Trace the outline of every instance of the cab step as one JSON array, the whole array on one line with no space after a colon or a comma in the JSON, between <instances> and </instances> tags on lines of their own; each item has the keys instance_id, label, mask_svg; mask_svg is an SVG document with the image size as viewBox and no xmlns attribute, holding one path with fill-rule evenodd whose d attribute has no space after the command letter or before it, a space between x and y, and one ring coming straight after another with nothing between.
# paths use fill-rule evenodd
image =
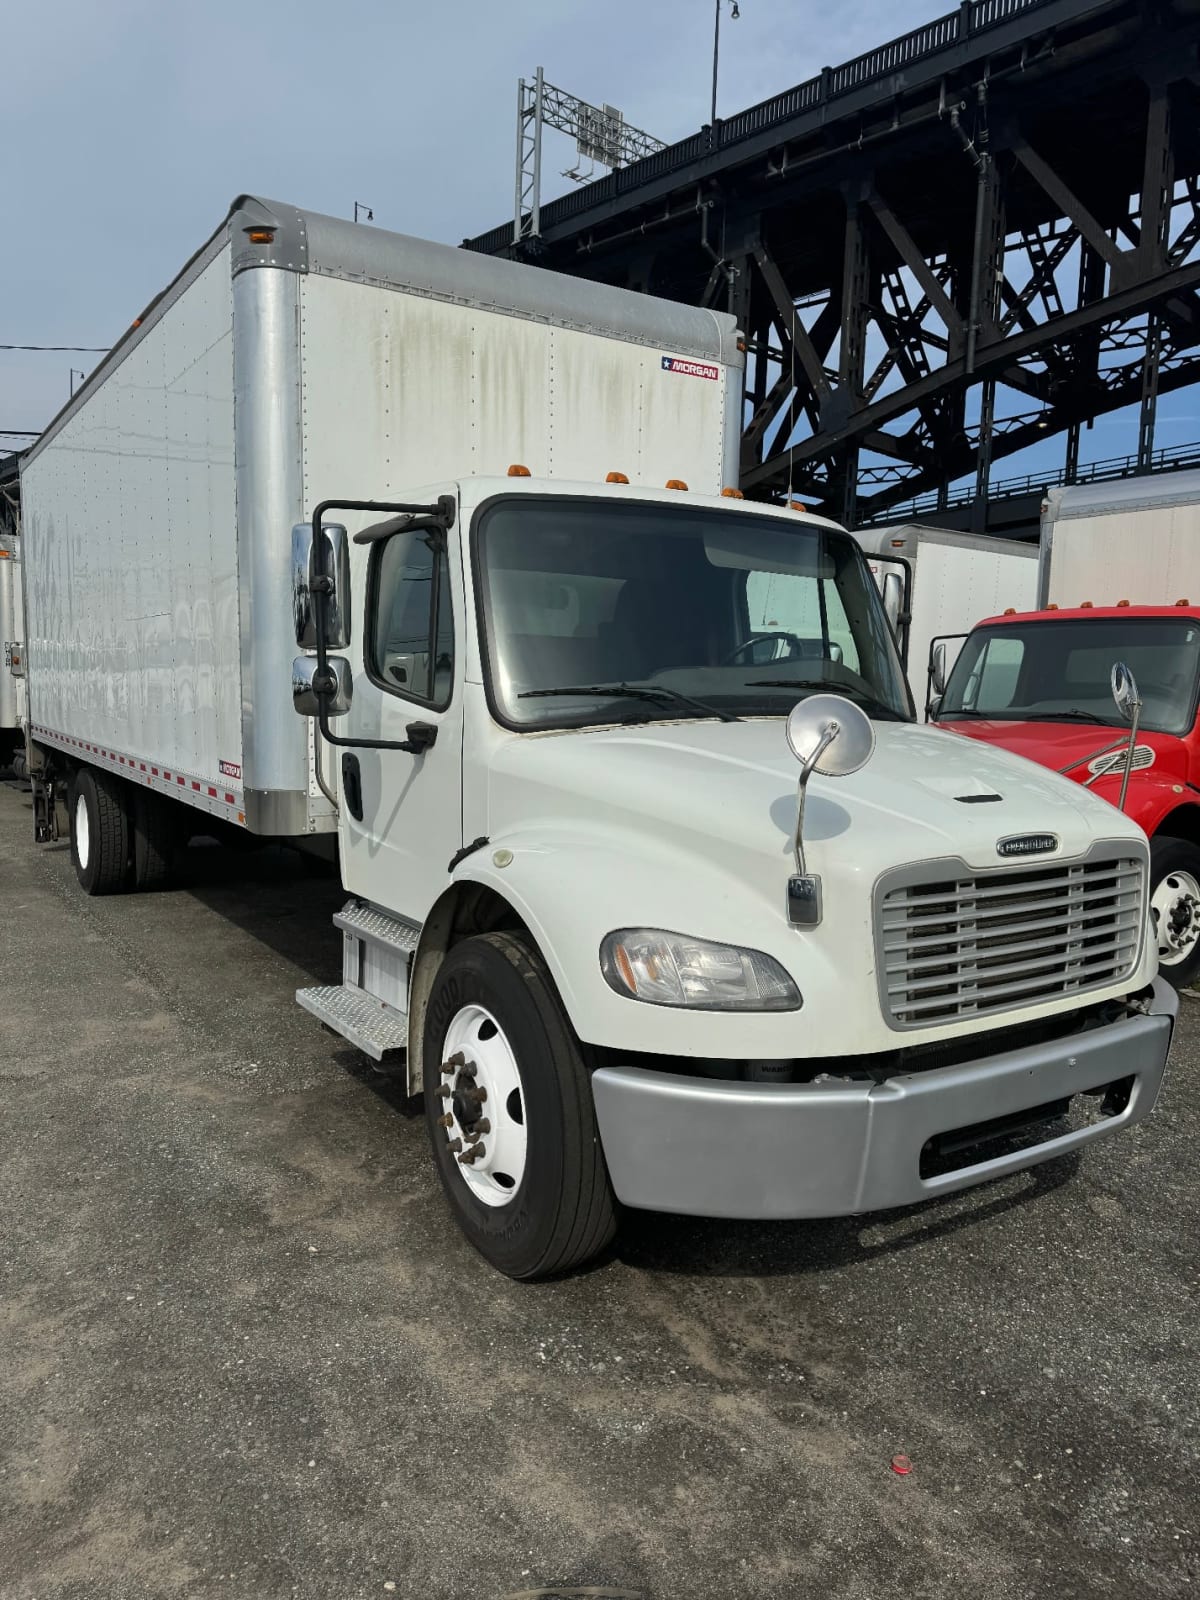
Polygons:
<instances>
[{"instance_id":1,"label":"cab step","mask_svg":"<svg viewBox=\"0 0 1200 1600\"><path fill-rule=\"evenodd\" d=\"M322 1022L373 1059L380 1062L395 1052L404 1052L407 1046L407 1015L358 987L344 983L336 986L321 986L296 990L297 1002Z\"/></svg>"}]
</instances>

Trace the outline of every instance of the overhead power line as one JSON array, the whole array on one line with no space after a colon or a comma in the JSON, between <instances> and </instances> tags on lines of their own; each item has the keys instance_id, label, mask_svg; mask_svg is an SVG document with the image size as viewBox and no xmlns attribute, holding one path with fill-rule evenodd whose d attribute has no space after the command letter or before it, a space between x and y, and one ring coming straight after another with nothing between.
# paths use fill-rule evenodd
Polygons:
<instances>
[{"instance_id":1,"label":"overhead power line","mask_svg":"<svg viewBox=\"0 0 1200 1600\"><path fill-rule=\"evenodd\" d=\"M40 437L40 430L20 430L0 429L0 436L9 437Z\"/></svg>"},{"instance_id":2,"label":"overhead power line","mask_svg":"<svg viewBox=\"0 0 1200 1600\"><path fill-rule=\"evenodd\" d=\"M0 344L0 350L10 351L55 352L108 353L112 346L98 347L89 347L69 345L9 344Z\"/></svg>"}]
</instances>

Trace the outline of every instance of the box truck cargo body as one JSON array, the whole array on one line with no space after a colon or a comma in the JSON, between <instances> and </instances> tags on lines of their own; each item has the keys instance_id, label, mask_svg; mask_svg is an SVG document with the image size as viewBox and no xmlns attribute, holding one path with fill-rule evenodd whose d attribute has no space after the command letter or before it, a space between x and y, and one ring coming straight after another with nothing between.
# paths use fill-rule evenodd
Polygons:
<instances>
[{"instance_id":1,"label":"box truck cargo body","mask_svg":"<svg viewBox=\"0 0 1200 1600\"><path fill-rule=\"evenodd\" d=\"M1026 610L1035 604L1038 579L1038 551L1035 545L913 524L857 531L901 642L902 654L915 703L925 713L930 648L935 639L948 638L950 661L959 641L979 619L1011 609Z\"/></svg>"},{"instance_id":2,"label":"box truck cargo body","mask_svg":"<svg viewBox=\"0 0 1200 1600\"><path fill-rule=\"evenodd\" d=\"M384 500L413 485L466 473L502 473L515 461L539 475L603 481L610 470L649 484L675 479L715 494L736 476L742 361L731 319L247 198L117 346L32 449L21 471L30 564L28 658L35 739L68 752L82 752L214 816L263 834L297 836L334 830L336 812L318 785L311 728L291 712L291 527L313 506L353 483L358 498Z\"/></svg>"},{"instance_id":3,"label":"box truck cargo body","mask_svg":"<svg viewBox=\"0 0 1200 1600\"><path fill-rule=\"evenodd\" d=\"M1145 839L1135 825L1074 784L914 724L895 640L860 544L821 517L741 500L734 480L742 415L741 358L733 319L241 198L222 227L46 433L25 470L32 774L37 837L53 838L65 797L76 875L90 894L163 883L176 800L255 831L336 844L347 902L334 921L342 979L297 992L304 1007L422 1095L434 1167L460 1228L490 1262L515 1277L541 1277L588 1259L613 1236L619 1205L742 1218L839 1215L915 1202L1021 1169L1125 1128L1151 1112L1165 1066L1175 1007L1147 936Z\"/></svg>"},{"instance_id":4,"label":"box truck cargo body","mask_svg":"<svg viewBox=\"0 0 1200 1600\"><path fill-rule=\"evenodd\" d=\"M1123 601L1135 605L1171 605L1180 600L1200 604L1200 472L1180 472L1111 482L1049 489L1043 503L1037 607L1114 606Z\"/></svg>"}]
</instances>

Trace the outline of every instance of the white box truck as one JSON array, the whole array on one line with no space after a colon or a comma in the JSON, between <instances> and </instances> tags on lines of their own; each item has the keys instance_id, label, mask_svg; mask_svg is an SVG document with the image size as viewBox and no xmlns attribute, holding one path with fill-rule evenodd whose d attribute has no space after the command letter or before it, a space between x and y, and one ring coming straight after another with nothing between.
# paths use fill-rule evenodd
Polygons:
<instances>
[{"instance_id":1,"label":"white box truck","mask_svg":"<svg viewBox=\"0 0 1200 1600\"><path fill-rule=\"evenodd\" d=\"M1083 602L1102 607L1122 602L1141 606L1172 605L1178 600L1200 605L1200 472L1189 471L1049 489L1042 507L1038 597L1026 609L1079 606Z\"/></svg>"},{"instance_id":2,"label":"white box truck","mask_svg":"<svg viewBox=\"0 0 1200 1600\"><path fill-rule=\"evenodd\" d=\"M1038 549L1036 545L914 524L859 530L856 535L865 550L897 636L914 699L924 717L927 703L930 650L934 639L947 640L947 665L952 664L955 647L980 619L1012 609L1026 612L1036 603L1038 580Z\"/></svg>"},{"instance_id":3,"label":"white box truck","mask_svg":"<svg viewBox=\"0 0 1200 1600\"><path fill-rule=\"evenodd\" d=\"M161 882L168 809L185 804L256 832L307 838L336 833L347 904L337 917L344 981L298 995L317 1017L423 1091L434 1162L460 1227L492 1264L534 1278L588 1259L613 1235L619 1205L732 1217L832 1216L919 1201L1017 1170L1125 1127L1151 1111L1164 1069L1175 1010L1146 935L1146 841L1134 826L1076 786L915 725L893 638L859 544L831 522L742 500L733 488L743 380L731 319L245 198L46 432L24 469L32 761L42 837L52 834L65 798L77 876L91 893Z\"/></svg>"}]
</instances>

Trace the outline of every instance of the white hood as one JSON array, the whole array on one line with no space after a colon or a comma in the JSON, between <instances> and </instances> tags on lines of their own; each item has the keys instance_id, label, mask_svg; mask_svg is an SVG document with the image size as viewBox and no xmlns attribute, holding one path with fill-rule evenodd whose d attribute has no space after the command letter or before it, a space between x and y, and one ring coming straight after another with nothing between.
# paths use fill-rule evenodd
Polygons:
<instances>
[{"instance_id":1,"label":"white hood","mask_svg":"<svg viewBox=\"0 0 1200 1600\"><path fill-rule=\"evenodd\" d=\"M787 746L782 718L729 723L691 722L514 736L493 748L489 765L488 835L515 852L506 887L526 886L526 905L554 903L554 943L577 942L579 967L598 972L595 952L604 934L620 926L657 927L769 951L793 973L804 995L802 1034L821 1040L820 1054L879 1050L968 1030L972 1023L955 1023L900 1037L884 1023L876 995L872 895L880 874L907 864L959 858L976 870L1002 866L996 843L1009 835L1053 833L1059 840L1057 859L1083 855L1097 839L1128 839L1144 851L1145 837L1131 821L1078 785L1006 752L912 724L876 723L877 747L868 765L847 779L812 778L805 820L806 867L823 878L824 918L819 928L798 930L787 924L784 895L792 864L798 764ZM610 1044L615 1026L633 1048L675 1048L681 1026L703 1023L705 1046L693 1053L749 1055L799 1054L795 1018L688 1016L607 997L614 1005L584 1038ZM1069 1000L987 1019L987 1027L1079 1003Z\"/></svg>"}]
</instances>

